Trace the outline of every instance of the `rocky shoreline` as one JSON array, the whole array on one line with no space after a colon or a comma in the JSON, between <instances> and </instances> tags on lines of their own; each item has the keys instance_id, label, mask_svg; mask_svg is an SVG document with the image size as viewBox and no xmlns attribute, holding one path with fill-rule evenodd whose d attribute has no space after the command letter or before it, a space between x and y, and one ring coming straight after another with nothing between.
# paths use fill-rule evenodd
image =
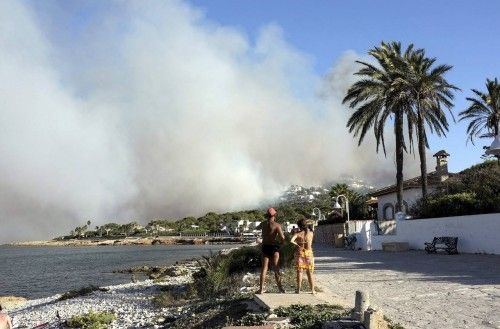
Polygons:
<instances>
[{"instance_id":1,"label":"rocky shoreline","mask_svg":"<svg viewBox=\"0 0 500 329\"><path fill-rule=\"evenodd\" d=\"M2 305L13 319L14 328L31 328L42 325L55 326L62 325L73 316L91 312L112 311L117 317L108 328L163 328L170 322L180 318L189 318L193 316L196 309L206 301L196 299L186 303L172 303L166 307L159 306L155 301L155 297L166 291L184 291L193 280L193 274L201 269L199 262L195 260L186 260L186 261L167 266L141 266L115 270L114 273L131 273L132 282L128 283L101 287L94 287L90 292L80 293L91 287L43 298L28 300L11 296L0 297ZM135 281L135 273L149 278L141 281ZM236 248L225 249L220 253L227 253Z\"/></svg>"},{"instance_id":2,"label":"rocky shoreline","mask_svg":"<svg viewBox=\"0 0 500 329\"><path fill-rule=\"evenodd\" d=\"M191 245L214 244L241 244L249 241L242 237L197 237L193 238L177 237L145 237L141 238L129 237L128 238L106 239L75 239L59 240L31 241L15 242L8 245L15 246L40 247L58 247L93 246L116 246L139 245Z\"/></svg>"},{"instance_id":3,"label":"rocky shoreline","mask_svg":"<svg viewBox=\"0 0 500 329\"><path fill-rule=\"evenodd\" d=\"M168 290L182 289L192 281L192 274L200 268L196 260L179 264L165 267L133 268L118 271L133 273L140 271L149 273L150 277L156 276L156 280L150 279L142 281L103 287L83 295L65 299L63 294L59 294L45 298L21 301L17 306L8 307L8 311L13 319L14 328L32 328L43 324L56 325L63 323L74 315L80 315L92 311L113 311L117 319L107 328L159 328L164 326L166 322L185 316L190 316L191 309L189 304L183 305L173 305L169 307L159 307L154 303L154 299L160 292Z\"/></svg>"},{"instance_id":4,"label":"rocky shoreline","mask_svg":"<svg viewBox=\"0 0 500 329\"><path fill-rule=\"evenodd\" d=\"M176 318L188 311L182 307L158 308L151 303L154 296L160 292L162 287L185 285L190 281L189 275L177 277L173 277L166 282L155 282L151 280L105 287L106 291L98 290L87 295L59 301L60 295L55 295L50 297L28 301L26 304L9 312L13 318L14 327L21 328L31 328L46 323L55 324L59 323L57 313L63 322L75 315L79 315L92 311L113 311L116 315L116 319L108 328L116 328L143 327L159 328L168 317Z\"/></svg>"}]
</instances>

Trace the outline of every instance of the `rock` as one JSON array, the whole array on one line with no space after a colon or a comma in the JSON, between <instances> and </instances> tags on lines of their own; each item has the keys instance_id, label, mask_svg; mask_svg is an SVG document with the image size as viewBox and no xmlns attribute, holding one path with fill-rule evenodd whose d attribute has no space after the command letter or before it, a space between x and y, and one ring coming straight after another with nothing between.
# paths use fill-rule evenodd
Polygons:
<instances>
[{"instance_id":1,"label":"rock","mask_svg":"<svg viewBox=\"0 0 500 329\"><path fill-rule=\"evenodd\" d=\"M27 299L22 297L10 296L2 296L4 297L0 297L0 305L6 310L15 308L24 305L27 301Z\"/></svg>"},{"instance_id":2,"label":"rock","mask_svg":"<svg viewBox=\"0 0 500 329\"><path fill-rule=\"evenodd\" d=\"M168 276L174 277L183 276L189 274L189 270L184 266L172 266L167 268L166 268L163 273Z\"/></svg>"},{"instance_id":3,"label":"rock","mask_svg":"<svg viewBox=\"0 0 500 329\"><path fill-rule=\"evenodd\" d=\"M244 284L251 284L255 282L256 277L257 276L252 273L247 273L243 276L242 280Z\"/></svg>"},{"instance_id":4,"label":"rock","mask_svg":"<svg viewBox=\"0 0 500 329\"><path fill-rule=\"evenodd\" d=\"M341 320L336 320L325 323L323 325L322 329L338 329L357 328L362 328L365 326L360 322L355 320L349 319L345 319Z\"/></svg>"},{"instance_id":5,"label":"rock","mask_svg":"<svg viewBox=\"0 0 500 329\"><path fill-rule=\"evenodd\" d=\"M364 325L369 329L389 329L388 325L384 318L383 314L381 310L376 310L372 308L368 308L364 313Z\"/></svg>"},{"instance_id":6,"label":"rock","mask_svg":"<svg viewBox=\"0 0 500 329\"><path fill-rule=\"evenodd\" d=\"M154 267L150 269L149 278L151 279L155 279L159 278L159 277L164 275L164 274L167 269L168 268L160 267Z\"/></svg>"},{"instance_id":7,"label":"rock","mask_svg":"<svg viewBox=\"0 0 500 329\"><path fill-rule=\"evenodd\" d=\"M148 278L153 280L158 279L161 275L161 273L152 272L154 273L150 273L148 276Z\"/></svg>"},{"instance_id":8,"label":"rock","mask_svg":"<svg viewBox=\"0 0 500 329\"><path fill-rule=\"evenodd\" d=\"M164 318L159 318L161 319L165 320L161 323L170 323L175 322L177 318L173 316L168 316Z\"/></svg>"},{"instance_id":9,"label":"rock","mask_svg":"<svg viewBox=\"0 0 500 329\"><path fill-rule=\"evenodd\" d=\"M170 238L157 238L153 240L152 240L151 244L154 245L170 245L175 244L175 240Z\"/></svg>"},{"instance_id":10,"label":"rock","mask_svg":"<svg viewBox=\"0 0 500 329\"><path fill-rule=\"evenodd\" d=\"M274 314L271 314L266 320L264 323L266 325L271 325L274 327L272 328L281 329L286 329L290 328L290 318L278 317ZM275 315L274 316L274 317L271 316Z\"/></svg>"}]
</instances>

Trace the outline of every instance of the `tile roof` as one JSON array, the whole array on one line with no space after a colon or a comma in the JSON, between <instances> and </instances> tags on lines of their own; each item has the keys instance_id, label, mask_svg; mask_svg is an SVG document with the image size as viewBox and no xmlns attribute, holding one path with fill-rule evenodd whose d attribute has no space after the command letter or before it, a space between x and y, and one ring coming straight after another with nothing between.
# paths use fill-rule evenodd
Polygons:
<instances>
[{"instance_id":1,"label":"tile roof","mask_svg":"<svg viewBox=\"0 0 500 329\"><path fill-rule=\"evenodd\" d=\"M370 197L376 197L387 194L396 192L398 187L394 184L389 186L383 187L372 192L367 194ZM421 175L413 178L403 181L403 190L414 188L421 188ZM427 174L428 186L435 186L440 185L441 181L440 177L436 171ZM452 172L447 174L449 177L453 176Z\"/></svg>"}]
</instances>

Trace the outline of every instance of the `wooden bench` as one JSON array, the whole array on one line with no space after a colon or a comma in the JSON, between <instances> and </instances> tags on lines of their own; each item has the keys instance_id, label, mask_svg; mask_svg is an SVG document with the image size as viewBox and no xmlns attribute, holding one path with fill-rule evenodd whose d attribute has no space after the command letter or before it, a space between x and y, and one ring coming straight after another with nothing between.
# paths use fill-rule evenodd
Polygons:
<instances>
[{"instance_id":1,"label":"wooden bench","mask_svg":"<svg viewBox=\"0 0 500 329\"><path fill-rule=\"evenodd\" d=\"M438 249L443 250L444 250L449 254L458 254L457 245L458 241L458 237L434 237L433 241L431 243L427 242L425 242L425 250L429 253L436 253Z\"/></svg>"}]
</instances>

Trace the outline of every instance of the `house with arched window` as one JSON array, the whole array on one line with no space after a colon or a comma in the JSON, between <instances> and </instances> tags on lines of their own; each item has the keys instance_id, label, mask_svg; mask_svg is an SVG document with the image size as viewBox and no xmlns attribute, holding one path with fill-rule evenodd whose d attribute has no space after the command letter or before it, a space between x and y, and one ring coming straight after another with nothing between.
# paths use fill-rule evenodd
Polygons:
<instances>
[{"instance_id":1,"label":"house with arched window","mask_svg":"<svg viewBox=\"0 0 500 329\"><path fill-rule=\"evenodd\" d=\"M395 219L397 196L397 185L390 185L376 190L368 194L370 199L368 205L376 209L378 221L391 220ZM449 155L446 151L442 150L433 155L436 159L436 166L435 171L428 173L427 177L429 194L441 184L449 178L452 174L448 172L448 159ZM419 199L422 197L421 184L421 177L419 176L403 181L403 211L408 212L409 207Z\"/></svg>"}]
</instances>

